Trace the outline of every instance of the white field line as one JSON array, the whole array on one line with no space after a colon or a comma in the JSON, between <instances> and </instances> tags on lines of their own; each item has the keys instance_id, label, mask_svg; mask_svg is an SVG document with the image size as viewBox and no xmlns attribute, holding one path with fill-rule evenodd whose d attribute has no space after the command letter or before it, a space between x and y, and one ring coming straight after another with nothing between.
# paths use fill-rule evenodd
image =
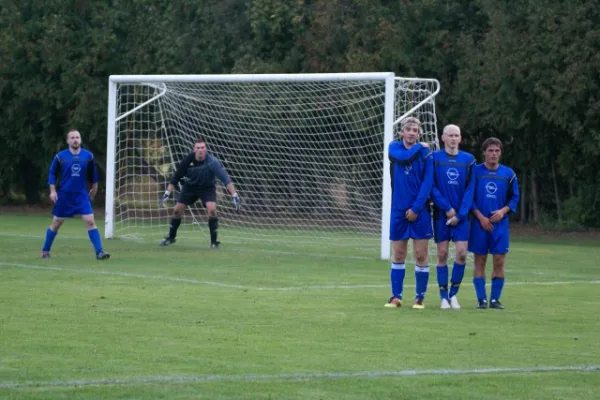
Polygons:
<instances>
[{"instance_id":1,"label":"white field line","mask_svg":"<svg viewBox=\"0 0 600 400\"><path fill-rule=\"evenodd\" d=\"M314 257L340 259L375 260L377 257L372 257L352 255L337 255L287 251L279 250L255 249L245 248L229 248L225 251L246 252L254 252L275 254L296 256L300 255ZM589 275L575 274L558 274L550 272L532 270L531 268L519 268L517 269L505 269L506 272L512 272L522 274L529 274L541 276L551 276L555 278L576 278L589 279ZM17 237L43 240L44 237L37 235L14 234L10 233L0 232L0 237ZM72 240L90 240L85 236L61 236L61 238ZM179 243L180 239L178 239L178 247L192 248L197 247ZM470 265L467 265L467 270L471 270L474 268ZM149 243L146 241L142 242L138 241L132 241L135 243ZM407 261L406 264L413 265L413 261ZM430 265L430 268L436 269L436 265ZM184 241L190 238L182 238ZM378 259L376 261L382 261Z\"/></svg>"},{"instance_id":2,"label":"white field line","mask_svg":"<svg viewBox=\"0 0 600 400\"><path fill-rule=\"evenodd\" d=\"M395 371L377 371L313 373L260 375L215 375L193 376L158 376L131 378L78 380L52 381L0 382L0 389L38 388L51 387L73 387L119 385L137 385L163 383L172 384L214 382L252 382L289 380L308 381L341 379L370 378L403 377L441 375L468 375L534 373L561 372L600 372L600 366L596 365L590 366L550 366L502 368L468 369L403 370Z\"/></svg>"},{"instance_id":3,"label":"white field line","mask_svg":"<svg viewBox=\"0 0 600 400\"><path fill-rule=\"evenodd\" d=\"M295 286L273 287L260 287L240 285L231 283L214 281L199 280L191 278L185 278L156 275L151 275L93 269L82 269L66 268L58 266L47 266L5 262L0 262L0 267L9 267L53 271L99 275L130 277L134 278L156 280L166 282L176 282L228 288L261 291L291 291L314 290L347 289L352 290L377 288L389 288L389 284L340 285L311 285ZM600 280L572 280L568 281L531 282L523 281L512 282L508 281L505 285L514 286L552 286L559 285L590 284L600 284ZM407 287L414 287L414 285L404 285Z\"/></svg>"}]
</instances>

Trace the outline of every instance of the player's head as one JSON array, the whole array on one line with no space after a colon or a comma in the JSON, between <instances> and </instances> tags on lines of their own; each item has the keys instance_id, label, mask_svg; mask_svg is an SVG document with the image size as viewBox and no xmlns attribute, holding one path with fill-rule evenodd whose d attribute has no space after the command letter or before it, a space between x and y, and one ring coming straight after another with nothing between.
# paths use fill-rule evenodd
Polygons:
<instances>
[{"instance_id":1,"label":"player's head","mask_svg":"<svg viewBox=\"0 0 600 400\"><path fill-rule=\"evenodd\" d=\"M421 124L418 118L410 117L403 120L401 124L401 136L405 144L413 145L417 142L420 136L421 132Z\"/></svg>"},{"instance_id":2,"label":"player's head","mask_svg":"<svg viewBox=\"0 0 600 400\"><path fill-rule=\"evenodd\" d=\"M81 144L81 137L80 133L76 130L71 130L66 133L66 137L67 145L68 143L70 149L76 150L80 148Z\"/></svg>"},{"instance_id":3,"label":"player's head","mask_svg":"<svg viewBox=\"0 0 600 400\"><path fill-rule=\"evenodd\" d=\"M207 150L207 146L206 139L203 137L199 137L196 141L194 145L194 153L197 160L200 161L204 160L206 156Z\"/></svg>"},{"instance_id":4,"label":"player's head","mask_svg":"<svg viewBox=\"0 0 600 400\"><path fill-rule=\"evenodd\" d=\"M442 137L442 141L444 142L445 148L450 149L458 149L459 145L461 141L461 133L460 128L456 125L451 124L445 126L443 130Z\"/></svg>"},{"instance_id":5,"label":"player's head","mask_svg":"<svg viewBox=\"0 0 600 400\"><path fill-rule=\"evenodd\" d=\"M498 165L502 152L502 143L499 139L494 137L490 137L485 140L482 145L482 150L484 154L485 163L491 165Z\"/></svg>"}]
</instances>

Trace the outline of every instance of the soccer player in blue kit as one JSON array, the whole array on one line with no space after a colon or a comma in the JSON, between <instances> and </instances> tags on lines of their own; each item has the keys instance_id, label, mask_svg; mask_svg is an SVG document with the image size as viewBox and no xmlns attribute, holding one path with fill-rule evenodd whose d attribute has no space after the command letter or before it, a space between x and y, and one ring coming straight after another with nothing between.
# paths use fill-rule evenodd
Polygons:
<instances>
[{"instance_id":1,"label":"soccer player in blue kit","mask_svg":"<svg viewBox=\"0 0 600 400\"><path fill-rule=\"evenodd\" d=\"M476 166L473 171L475 182L475 189L472 213L476 218L472 219L468 248L474 255L475 264L473 282L478 303L477 308L484 309L488 307L486 292L485 268L488 254L493 254L493 269L491 283L491 290L489 308L504 309L500 302L505 276L504 266L506 254L509 250L509 221L507 215L510 211L515 213L520 196L516 174L512 169L499 163L502 151L502 144L499 139L492 137L485 140L482 145L485 162Z\"/></svg>"},{"instance_id":2,"label":"soccer player in blue kit","mask_svg":"<svg viewBox=\"0 0 600 400\"><path fill-rule=\"evenodd\" d=\"M91 201L97 192L98 186L98 175L93 154L81 147L81 135L77 130L72 130L67 133L66 137L69 148L56 154L51 163L48 180L50 191L50 198L54 203L52 223L46 232L45 241L42 248L42 258L46 259L50 258L50 250L53 242L65 218L71 218L76 215L80 215L87 226L89 238L94 248L97 260L107 260L111 255L103 250L100 234L95 224ZM88 181L92 184L90 191L87 186Z\"/></svg>"},{"instance_id":3,"label":"soccer player in blue kit","mask_svg":"<svg viewBox=\"0 0 600 400\"><path fill-rule=\"evenodd\" d=\"M441 138L444 143L444 149L433 152L434 176L434 185L432 191L432 199L434 203L433 221L434 239L437 245L437 277L441 300L441 309L461 309L457 297L458 291L464 275L467 253L467 242L469 238L469 217L473 200L474 182L472 171L476 164L475 158L472 154L458 150L461 139L460 127L454 125L446 125ZM455 260L452 271L450 292L448 288L448 267L447 263L450 239L455 243Z\"/></svg>"},{"instance_id":4,"label":"soccer player in blue kit","mask_svg":"<svg viewBox=\"0 0 600 400\"><path fill-rule=\"evenodd\" d=\"M390 239L392 243L392 260L390 276L392 295L384 307L398 307L402 306L403 285L405 274L405 261L407 253L408 240L413 238L414 255L416 262L415 268L416 294L413 308L422 309L427 287L429 275L428 258L428 240L433 236L430 211L427 206L433 183L433 161L431 151L418 142L421 132L421 124L417 118L409 117L402 121L401 130L402 141L391 141L388 150L391 166L392 198L390 221Z\"/></svg>"}]
</instances>

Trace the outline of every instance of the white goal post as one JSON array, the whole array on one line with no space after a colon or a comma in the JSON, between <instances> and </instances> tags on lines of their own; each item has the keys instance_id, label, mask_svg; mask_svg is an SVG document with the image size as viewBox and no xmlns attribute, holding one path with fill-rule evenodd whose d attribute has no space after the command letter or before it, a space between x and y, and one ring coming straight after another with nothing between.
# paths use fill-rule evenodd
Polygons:
<instances>
[{"instance_id":1,"label":"white goal post","mask_svg":"<svg viewBox=\"0 0 600 400\"><path fill-rule=\"evenodd\" d=\"M170 211L177 197L169 199L168 208L159 208L158 200L177 164L192 151L195 140L201 136L206 138L209 150L221 161L231 177L242 199L242 209L237 213L222 186L217 187L220 222L219 237L227 245L235 243L241 246L259 243L279 247L299 246L301 251L338 248L345 254L356 251L374 255L378 248L380 259L390 259L389 224L391 185L387 148L398 132L398 123L410 115L421 119L424 133L423 140L439 149L434 102L441 86L436 79L404 78L386 73L286 74L188 75L118 75L109 77L107 146L105 238L158 239L168 231ZM205 212L199 202L187 210L182 227L183 233L195 237L208 235Z\"/></svg>"}]
</instances>

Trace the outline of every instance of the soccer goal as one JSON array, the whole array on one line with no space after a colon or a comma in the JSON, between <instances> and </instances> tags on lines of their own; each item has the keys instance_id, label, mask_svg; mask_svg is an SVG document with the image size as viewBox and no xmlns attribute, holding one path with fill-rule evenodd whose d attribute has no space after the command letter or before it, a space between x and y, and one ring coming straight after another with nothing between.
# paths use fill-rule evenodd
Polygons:
<instances>
[{"instance_id":1,"label":"soccer goal","mask_svg":"<svg viewBox=\"0 0 600 400\"><path fill-rule=\"evenodd\" d=\"M218 186L219 238L225 245L291 247L301 252L323 249L346 254L361 253L388 259L390 254L389 221L391 190L387 146L397 133L399 121L409 116L417 116L422 122L425 138L434 148L438 147L435 107L435 97L439 91L439 81L432 79L398 78L392 73L342 73L336 74L186 75L110 76L109 83L105 238L159 239L168 231L170 209L159 208L158 200L178 162L192 151L193 144L200 135L206 138L209 150L221 161L233 180L242 199L242 209L236 212L224 188ZM198 203L187 211L180 231L188 232L190 238L208 237L205 212ZM169 207L176 202L172 196Z\"/></svg>"}]
</instances>

